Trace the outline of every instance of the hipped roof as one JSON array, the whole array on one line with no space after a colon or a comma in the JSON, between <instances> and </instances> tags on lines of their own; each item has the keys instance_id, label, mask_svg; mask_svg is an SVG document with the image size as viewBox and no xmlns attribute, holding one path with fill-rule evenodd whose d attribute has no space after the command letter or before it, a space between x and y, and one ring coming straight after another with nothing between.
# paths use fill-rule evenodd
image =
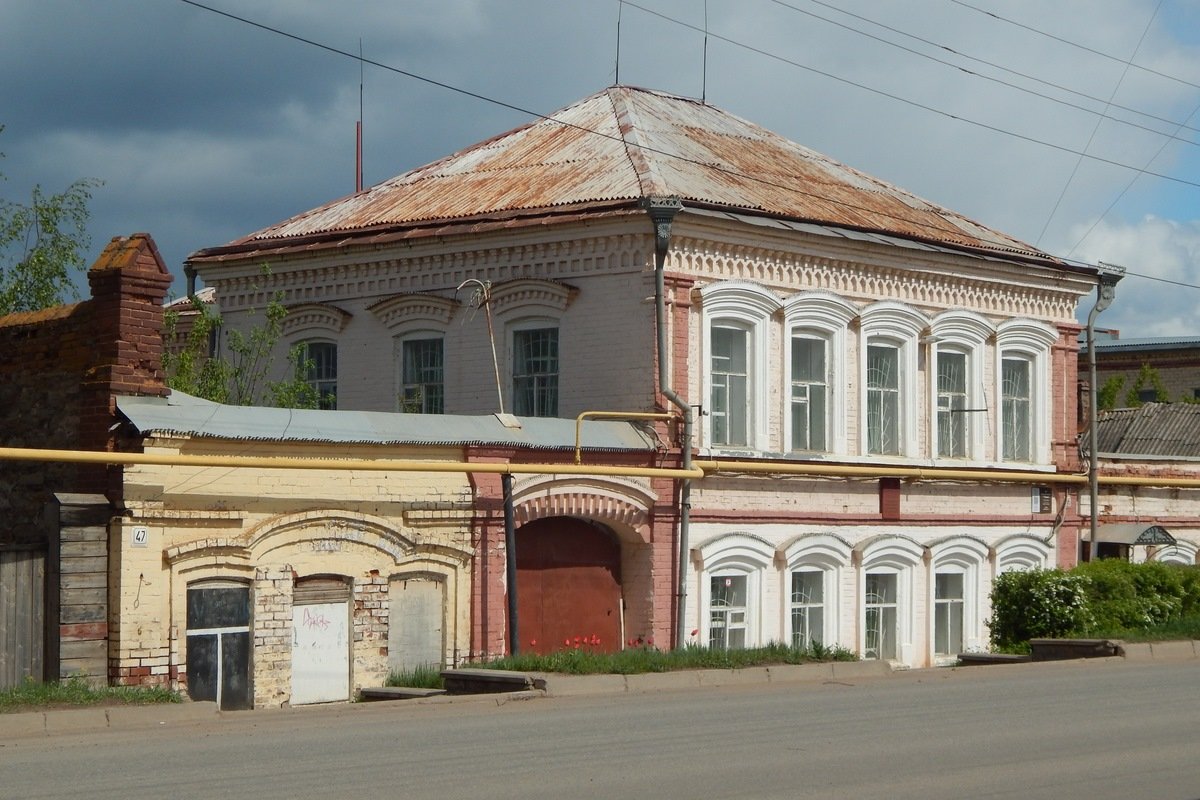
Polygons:
<instances>
[{"instance_id":1,"label":"hipped roof","mask_svg":"<svg viewBox=\"0 0 1200 800\"><path fill-rule=\"evenodd\" d=\"M604 90L557 112L357 193L316 208L222 246L198 251L188 261L203 262L250 257L259 252L295 249L317 250L349 244L445 233L446 226L515 225L543 222L548 215L594 215L634 209L643 197L678 196L687 205L871 232L971 251L981 251L1061 266L1061 262L1031 246L850 167L713 106L695 100L619 85Z\"/></svg>"}]
</instances>

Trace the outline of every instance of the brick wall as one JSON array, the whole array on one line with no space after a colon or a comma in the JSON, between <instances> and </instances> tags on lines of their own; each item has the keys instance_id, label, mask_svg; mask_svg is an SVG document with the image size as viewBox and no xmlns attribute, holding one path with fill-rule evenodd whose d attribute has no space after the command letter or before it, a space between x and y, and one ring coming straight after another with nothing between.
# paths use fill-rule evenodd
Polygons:
<instances>
[{"instance_id":1,"label":"brick wall","mask_svg":"<svg viewBox=\"0 0 1200 800\"><path fill-rule=\"evenodd\" d=\"M113 238L87 274L92 298L75 304L0 317L0 445L8 447L97 450L112 450L114 446L114 394L166 394L161 367L162 302L171 279L149 234ZM96 465L4 461L0 465L0 542L40 542L46 538L41 511L55 492L104 493L113 501L120 493L120 469Z\"/></svg>"}]
</instances>

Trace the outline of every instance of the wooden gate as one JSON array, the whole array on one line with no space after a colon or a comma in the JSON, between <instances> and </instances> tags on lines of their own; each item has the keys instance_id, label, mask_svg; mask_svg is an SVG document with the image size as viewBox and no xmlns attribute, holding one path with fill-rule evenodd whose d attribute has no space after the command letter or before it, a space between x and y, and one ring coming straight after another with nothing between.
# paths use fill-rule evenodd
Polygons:
<instances>
[{"instance_id":1,"label":"wooden gate","mask_svg":"<svg viewBox=\"0 0 1200 800\"><path fill-rule=\"evenodd\" d=\"M20 684L27 676L41 682L44 678L45 582L45 551L41 548L17 545L13 546L0 546L0 690Z\"/></svg>"},{"instance_id":2,"label":"wooden gate","mask_svg":"<svg viewBox=\"0 0 1200 800\"><path fill-rule=\"evenodd\" d=\"M607 527L576 518L559 517L538 520L522 526L516 533L518 605L518 625L522 652L546 653L580 644L601 652L614 652L621 649L621 553L619 541Z\"/></svg>"}]
</instances>

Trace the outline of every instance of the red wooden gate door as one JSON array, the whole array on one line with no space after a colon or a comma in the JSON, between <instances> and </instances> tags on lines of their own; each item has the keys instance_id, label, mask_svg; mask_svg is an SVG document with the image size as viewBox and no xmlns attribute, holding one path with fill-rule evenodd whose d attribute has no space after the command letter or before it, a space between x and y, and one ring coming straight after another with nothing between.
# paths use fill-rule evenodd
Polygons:
<instances>
[{"instance_id":1,"label":"red wooden gate door","mask_svg":"<svg viewBox=\"0 0 1200 800\"><path fill-rule=\"evenodd\" d=\"M620 544L614 534L604 526L575 518L560 517L537 520L516 530L518 611L518 622L521 652L545 653L579 644L604 653L620 650L621 619Z\"/></svg>"}]
</instances>

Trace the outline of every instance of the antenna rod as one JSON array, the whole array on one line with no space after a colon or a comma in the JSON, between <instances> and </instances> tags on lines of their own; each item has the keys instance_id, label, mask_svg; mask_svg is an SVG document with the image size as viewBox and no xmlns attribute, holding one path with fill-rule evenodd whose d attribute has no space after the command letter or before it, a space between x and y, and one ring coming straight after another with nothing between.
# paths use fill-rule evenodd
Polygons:
<instances>
[{"instance_id":1,"label":"antenna rod","mask_svg":"<svg viewBox=\"0 0 1200 800\"><path fill-rule=\"evenodd\" d=\"M614 81L614 85L620 85L619 71L620 61L620 40L621 18L624 2L623 0L618 0L618 16L617 25L616 48L616 59Z\"/></svg>"},{"instance_id":2,"label":"antenna rod","mask_svg":"<svg viewBox=\"0 0 1200 800\"><path fill-rule=\"evenodd\" d=\"M702 57L702 104L706 104L707 55L708 35L708 0L704 1L704 39Z\"/></svg>"},{"instance_id":3,"label":"antenna rod","mask_svg":"<svg viewBox=\"0 0 1200 800\"><path fill-rule=\"evenodd\" d=\"M362 143L363 97L363 63L362 40L360 36L359 47L360 81L359 118L356 124L356 154L355 177L355 193L361 193L363 189Z\"/></svg>"}]
</instances>

